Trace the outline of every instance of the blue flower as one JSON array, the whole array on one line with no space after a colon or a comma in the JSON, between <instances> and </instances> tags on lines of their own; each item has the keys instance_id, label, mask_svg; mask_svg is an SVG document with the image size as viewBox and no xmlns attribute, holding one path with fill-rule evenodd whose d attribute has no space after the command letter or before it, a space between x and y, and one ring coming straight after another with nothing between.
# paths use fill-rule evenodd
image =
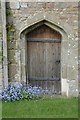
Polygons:
<instances>
[{"instance_id":1,"label":"blue flower","mask_svg":"<svg viewBox=\"0 0 80 120\"><path fill-rule=\"evenodd\" d=\"M18 83L16 83L13 85L14 84L9 83L8 87L3 88L0 92L0 100L8 101L12 101L24 99L29 99L27 100L31 99L35 99L45 92L48 92L48 90L44 90L40 87L35 87L37 86L32 87L32 86L28 84L29 85L24 85L20 83L16 82Z\"/></svg>"}]
</instances>

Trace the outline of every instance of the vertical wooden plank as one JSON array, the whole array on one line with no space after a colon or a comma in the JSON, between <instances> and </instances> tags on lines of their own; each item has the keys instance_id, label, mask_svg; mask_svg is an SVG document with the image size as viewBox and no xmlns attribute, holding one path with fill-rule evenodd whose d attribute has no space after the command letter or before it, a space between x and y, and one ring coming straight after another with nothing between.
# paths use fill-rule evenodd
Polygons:
<instances>
[{"instance_id":1,"label":"vertical wooden plank","mask_svg":"<svg viewBox=\"0 0 80 120\"><path fill-rule=\"evenodd\" d=\"M32 68L32 77L35 77L36 76L37 78L38 74L38 53L37 55L38 49L38 44L37 43L33 43L32 41L32 49L31 47L32 51L32 63L31 61Z\"/></svg>"},{"instance_id":2,"label":"vertical wooden plank","mask_svg":"<svg viewBox=\"0 0 80 120\"><path fill-rule=\"evenodd\" d=\"M59 50L58 54L59 52L59 57L60 61L59 66L59 75L61 79L61 43L59 43L59 47L58 52Z\"/></svg>"},{"instance_id":3,"label":"vertical wooden plank","mask_svg":"<svg viewBox=\"0 0 80 120\"><path fill-rule=\"evenodd\" d=\"M44 53L43 48L43 43L37 43L36 54L37 54L36 58L37 56L36 61L35 65L36 63L35 69L36 67L36 75L34 76L39 77L43 77L44 70L43 67L44 67L43 60L43 51Z\"/></svg>"},{"instance_id":4,"label":"vertical wooden plank","mask_svg":"<svg viewBox=\"0 0 80 120\"><path fill-rule=\"evenodd\" d=\"M40 64L40 77L44 77L44 43L40 43L39 48L39 52L40 58L39 56Z\"/></svg>"},{"instance_id":5,"label":"vertical wooden plank","mask_svg":"<svg viewBox=\"0 0 80 120\"><path fill-rule=\"evenodd\" d=\"M34 73L35 70L33 71L35 63L34 58L35 54L35 50L34 47L35 49L34 43L30 42L28 42L28 65L29 73L29 77L30 77L34 76L35 71ZM33 63L34 60L34 65ZM34 54L33 55L33 53L34 53Z\"/></svg>"},{"instance_id":6,"label":"vertical wooden plank","mask_svg":"<svg viewBox=\"0 0 80 120\"><path fill-rule=\"evenodd\" d=\"M52 44L54 43L49 43L49 52L50 56L49 57L49 69L48 67L49 73L49 77L53 78L54 76L52 70L53 65L54 61L53 54Z\"/></svg>"},{"instance_id":7,"label":"vertical wooden plank","mask_svg":"<svg viewBox=\"0 0 80 120\"><path fill-rule=\"evenodd\" d=\"M60 71L60 65L61 57L60 59L61 55L61 49L60 51L61 46L60 48L61 44L59 43L55 44L57 45L57 49L56 56L57 64L56 62L57 73L57 77L61 78L60 77L60 73L59 75Z\"/></svg>"},{"instance_id":8,"label":"vertical wooden plank","mask_svg":"<svg viewBox=\"0 0 80 120\"><path fill-rule=\"evenodd\" d=\"M44 55L43 59L44 65L44 78L46 75L46 49L45 42L43 47L44 49Z\"/></svg>"},{"instance_id":9,"label":"vertical wooden plank","mask_svg":"<svg viewBox=\"0 0 80 120\"><path fill-rule=\"evenodd\" d=\"M55 43L52 43L51 45L52 51L51 56L52 54L52 61L51 59L52 65L52 70L51 68L52 76L53 77L55 78Z\"/></svg>"},{"instance_id":10,"label":"vertical wooden plank","mask_svg":"<svg viewBox=\"0 0 80 120\"><path fill-rule=\"evenodd\" d=\"M58 47L58 43L55 43L55 77L59 78L57 77L59 77L58 74L58 68L59 70L58 66L59 62L58 64L59 59L58 52L59 52Z\"/></svg>"},{"instance_id":11,"label":"vertical wooden plank","mask_svg":"<svg viewBox=\"0 0 80 120\"><path fill-rule=\"evenodd\" d=\"M34 77L38 77L39 75L39 54L38 56L39 51L38 50L39 45L37 42L33 44L35 44L35 49L34 47L35 51L35 55L33 52L35 58L33 62L34 66L34 70L33 68L34 73Z\"/></svg>"},{"instance_id":12,"label":"vertical wooden plank","mask_svg":"<svg viewBox=\"0 0 80 120\"><path fill-rule=\"evenodd\" d=\"M30 43L28 41L27 46L27 60L28 72L28 78L30 75Z\"/></svg>"},{"instance_id":13,"label":"vertical wooden plank","mask_svg":"<svg viewBox=\"0 0 80 120\"><path fill-rule=\"evenodd\" d=\"M55 43L52 43L51 48L52 46L52 54L51 52L52 56L52 71L51 69L52 73L52 77L56 78L55 77Z\"/></svg>"}]
</instances>

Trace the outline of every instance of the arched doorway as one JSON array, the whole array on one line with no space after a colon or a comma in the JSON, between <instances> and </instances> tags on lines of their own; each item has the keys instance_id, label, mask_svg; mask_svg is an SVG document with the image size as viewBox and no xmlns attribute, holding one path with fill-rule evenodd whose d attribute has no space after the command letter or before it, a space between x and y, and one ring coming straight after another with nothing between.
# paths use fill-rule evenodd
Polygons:
<instances>
[{"instance_id":1,"label":"arched doorway","mask_svg":"<svg viewBox=\"0 0 80 120\"><path fill-rule=\"evenodd\" d=\"M27 76L29 84L31 84L33 86L42 87L44 89L48 89L50 93L54 93L55 92L59 93L61 90L61 40L62 38L60 33L44 24L40 26L39 26L36 28L32 30L26 34L27 44L26 43L27 47L26 46L27 50Z\"/></svg>"},{"instance_id":2,"label":"arched doorway","mask_svg":"<svg viewBox=\"0 0 80 120\"><path fill-rule=\"evenodd\" d=\"M68 56L68 54L66 54L68 49L68 43L67 45L68 40L67 33L64 31L67 29L65 25L64 27L63 24L60 24L60 25L56 23L55 19L52 19L52 16L56 17L52 14L48 14L45 18L44 20L44 15L42 12L40 15L39 13L40 17L39 19L38 14L32 19L29 19L23 27L22 28L24 29L21 29L19 34L20 38L20 42L21 56L20 54L21 60L21 65L20 63L21 67L20 66L21 74L21 78L20 76L21 83L27 83L27 85L30 80L28 79L29 75L28 74L29 70L28 67L29 69L27 62L29 61L28 58L27 54L29 50L28 49L28 43L29 41L27 37L28 37L27 35L33 31L34 31L40 27L44 25L45 25L52 30L53 30L58 33L59 33L61 39L59 40L61 40L60 44L60 48L61 54L60 53L61 58L60 65L60 80L52 81L53 83L50 84L51 85L52 84L55 84L55 89L57 85L57 88L60 88L62 96L63 95L67 95L68 87L67 78L67 74L66 69L67 71L67 66L64 66L65 63L66 65L66 60ZM53 88L50 87L50 89L54 90L54 85L53 86ZM39 81L35 80L36 84L38 82L39 85ZM50 85L47 83L47 82L46 83L46 84ZM68 30L67 32L69 32ZM57 61L56 63L58 63ZM48 82L50 83L50 81ZM59 86L58 84L59 82ZM49 18L46 18L47 17ZM55 41L54 42L55 44Z\"/></svg>"}]
</instances>

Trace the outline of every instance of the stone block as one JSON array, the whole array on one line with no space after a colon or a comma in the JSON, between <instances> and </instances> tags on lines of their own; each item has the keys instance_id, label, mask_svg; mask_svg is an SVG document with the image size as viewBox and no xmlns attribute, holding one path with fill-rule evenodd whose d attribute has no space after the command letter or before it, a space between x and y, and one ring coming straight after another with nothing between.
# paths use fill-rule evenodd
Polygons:
<instances>
[{"instance_id":1,"label":"stone block","mask_svg":"<svg viewBox=\"0 0 80 120\"><path fill-rule=\"evenodd\" d=\"M62 77L61 82L61 92L63 96L68 96L68 90L69 86L67 80L68 79L63 79Z\"/></svg>"},{"instance_id":2,"label":"stone block","mask_svg":"<svg viewBox=\"0 0 80 120\"><path fill-rule=\"evenodd\" d=\"M14 59L15 54L15 50L8 50L8 64L12 64L13 63L14 65L15 61L15 57Z\"/></svg>"},{"instance_id":3,"label":"stone block","mask_svg":"<svg viewBox=\"0 0 80 120\"><path fill-rule=\"evenodd\" d=\"M67 75L68 79L72 80L76 80L78 73L78 71L77 70L72 68L73 67L68 67L68 71Z\"/></svg>"},{"instance_id":4,"label":"stone block","mask_svg":"<svg viewBox=\"0 0 80 120\"><path fill-rule=\"evenodd\" d=\"M46 4L46 8L50 8L53 9L54 7L54 2L50 3L52 2L47 2Z\"/></svg>"},{"instance_id":5,"label":"stone block","mask_svg":"<svg viewBox=\"0 0 80 120\"><path fill-rule=\"evenodd\" d=\"M69 96L74 96L78 97L78 81L74 80L70 80L69 83Z\"/></svg>"},{"instance_id":6,"label":"stone block","mask_svg":"<svg viewBox=\"0 0 80 120\"><path fill-rule=\"evenodd\" d=\"M10 40L6 43L8 43L8 50L16 49L16 40L11 40L10 42Z\"/></svg>"},{"instance_id":7,"label":"stone block","mask_svg":"<svg viewBox=\"0 0 80 120\"><path fill-rule=\"evenodd\" d=\"M15 53L14 57L15 61L17 64L17 65L20 64L21 60L20 62L21 58L20 53L20 50L16 50Z\"/></svg>"},{"instance_id":8,"label":"stone block","mask_svg":"<svg viewBox=\"0 0 80 120\"><path fill-rule=\"evenodd\" d=\"M11 81L15 80L15 75L16 75L18 70L18 66L15 64L11 64L8 66L9 72L9 81Z\"/></svg>"},{"instance_id":9,"label":"stone block","mask_svg":"<svg viewBox=\"0 0 80 120\"><path fill-rule=\"evenodd\" d=\"M28 3L26 2L20 2L19 4L21 8L27 8L28 7Z\"/></svg>"},{"instance_id":10,"label":"stone block","mask_svg":"<svg viewBox=\"0 0 80 120\"><path fill-rule=\"evenodd\" d=\"M31 8L36 8L37 7L37 3L35 1L33 5L33 2L28 2L28 7Z\"/></svg>"},{"instance_id":11,"label":"stone block","mask_svg":"<svg viewBox=\"0 0 80 120\"><path fill-rule=\"evenodd\" d=\"M67 65L65 64L62 68L62 77L63 79L67 78Z\"/></svg>"},{"instance_id":12,"label":"stone block","mask_svg":"<svg viewBox=\"0 0 80 120\"><path fill-rule=\"evenodd\" d=\"M20 7L19 1L15 1L17 2L10 2L10 8L13 9L19 9Z\"/></svg>"}]
</instances>

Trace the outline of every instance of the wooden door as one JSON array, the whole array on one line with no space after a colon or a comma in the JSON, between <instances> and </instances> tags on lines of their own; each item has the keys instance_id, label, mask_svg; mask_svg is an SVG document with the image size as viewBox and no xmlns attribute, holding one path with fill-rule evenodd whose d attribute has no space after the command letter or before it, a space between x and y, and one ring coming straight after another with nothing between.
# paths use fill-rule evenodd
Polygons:
<instances>
[{"instance_id":1,"label":"wooden door","mask_svg":"<svg viewBox=\"0 0 80 120\"><path fill-rule=\"evenodd\" d=\"M61 55L61 35L59 33L44 25L39 27L27 34L27 49L28 53L27 51L28 67L28 77L29 81L33 86L35 85L43 87L45 89L46 87L52 91L52 90L54 86L54 90L58 90L59 92L60 88L60 65L61 57L60 59Z\"/></svg>"}]
</instances>

